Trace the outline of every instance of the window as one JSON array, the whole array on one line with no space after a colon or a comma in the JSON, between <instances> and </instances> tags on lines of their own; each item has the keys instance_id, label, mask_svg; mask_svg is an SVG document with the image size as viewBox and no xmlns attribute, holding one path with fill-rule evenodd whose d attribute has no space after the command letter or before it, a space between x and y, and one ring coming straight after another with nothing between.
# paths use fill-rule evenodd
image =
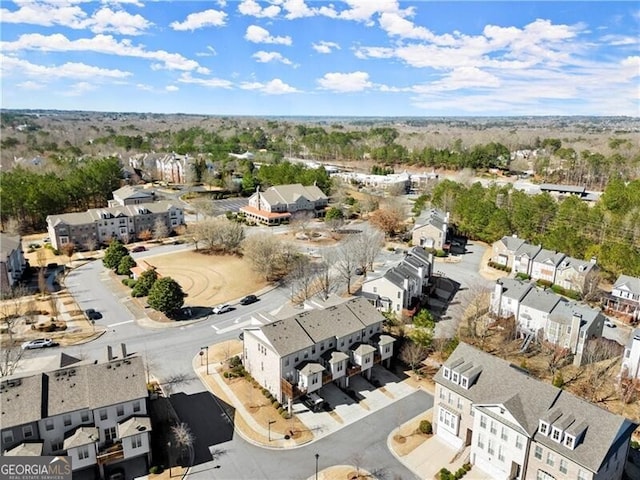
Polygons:
<instances>
[{"instance_id":1,"label":"window","mask_svg":"<svg viewBox=\"0 0 640 480\"><path fill-rule=\"evenodd\" d=\"M133 412L140 412L141 408L140 405L140 401L135 401L133 404Z\"/></svg>"},{"instance_id":2,"label":"window","mask_svg":"<svg viewBox=\"0 0 640 480\"><path fill-rule=\"evenodd\" d=\"M461 410L463 407L462 400L463 399L459 396L457 400L457 408Z\"/></svg>"},{"instance_id":3,"label":"window","mask_svg":"<svg viewBox=\"0 0 640 480\"><path fill-rule=\"evenodd\" d=\"M564 459L560 459L559 470L561 473L566 474L568 469L568 464L566 460Z\"/></svg>"},{"instance_id":4,"label":"window","mask_svg":"<svg viewBox=\"0 0 640 480\"><path fill-rule=\"evenodd\" d=\"M105 428L104 430L105 440L107 443L112 442L117 438L116 435L116 428L115 426L113 427Z\"/></svg>"},{"instance_id":5,"label":"window","mask_svg":"<svg viewBox=\"0 0 640 480\"><path fill-rule=\"evenodd\" d=\"M477 444L480 449L484 449L485 442L484 437L482 434L479 434L478 437Z\"/></svg>"},{"instance_id":6,"label":"window","mask_svg":"<svg viewBox=\"0 0 640 480\"><path fill-rule=\"evenodd\" d=\"M33 435L33 429L31 425L27 425L23 427L23 437L24 439L31 438Z\"/></svg>"},{"instance_id":7,"label":"window","mask_svg":"<svg viewBox=\"0 0 640 480\"><path fill-rule=\"evenodd\" d=\"M63 422L64 426L70 426L72 422L71 421L71 415L67 414L63 416Z\"/></svg>"},{"instance_id":8,"label":"window","mask_svg":"<svg viewBox=\"0 0 640 480\"><path fill-rule=\"evenodd\" d=\"M442 400L446 399L445 398L445 393L443 389L440 389L439 392L439 398Z\"/></svg>"},{"instance_id":9,"label":"window","mask_svg":"<svg viewBox=\"0 0 640 480\"><path fill-rule=\"evenodd\" d=\"M85 459L89 457L89 450L87 445L86 445L78 448L78 458L81 460Z\"/></svg>"},{"instance_id":10,"label":"window","mask_svg":"<svg viewBox=\"0 0 640 480\"><path fill-rule=\"evenodd\" d=\"M542 471L543 470L538 470L536 476L536 480L555 480L555 477L554 477L546 472Z\"/></svg>"},{"instance_id":11,"label":"window","mask_svg":"<svg viewBox=\"0 0 640 480\"><path fill-rule=\"evenodd\" d=\"M501 429L501 439L507 441L508 441L508 433L507 429L503 426Z\"/></svg>"},{"instance_id":12,"label":"window","mask_svg":"<svg viewBox=\"0 0 640 480\"><path fill-rule=\"evenodd\" d=\"M553 427L552 430L552 437L554 441L560 442L562 431L557 428Z\"/></svg>"},{"instance_id":13,"label":"window","mask_svg":"<svg viewBox=\"0 0 640 480\"><path fill-rule=\"evenodd\" d=\"M138 448L140 448L142 445L142 434L137 434L139 435L134 435L131 439L131 445L133 449Z\"/></svg>"},{"instance_id":14,"label":"window","mask_svg":"<svg viewBox=\"0 0 640 480\"><path fill-rule=\"evenodd\" d=\"M517 449L522 450L523 446L522 437L519 435L517 435L516 438L516 443L515 445Z\"/></svg>"},{"instance_id":15,"label":"window","mask_svg":"<svg viewBox=\"0 0 640 480\"><path fill-rule=\"evenodd\" d=\"M489 438L488 441L488 446L487 451L489 455L493 455L495 453L493 439Z\"/></svg>"},{"instance_id":16,"label":"window","mask_svg":"<svg viewBox=\"0 0 640 480\"><path fill-rule=\"evenodd\" d=\"M534 455L536 459L542 459L542 453L543 451L541 446L535 446Z\"/></svg>"},{"instance_id":17,"label":"window","mask_svg":"<svg viewBox=\"0 0 640 480\"><path fill-rule=\"evenodd\" d=\"M553 467L555 464L555 457L553 453L552 452L548 452L547 455L546 462L548 465Z\"/></svg>"},{"instance_id":18,"label":"window","mask_svg":"<svg viewBox=\"0 0 640 480\"><path fill-rule=\"evenodd\" d=\"M587 473L581 469L578 470L578 475L577 480L587 480L588 478Z\"/></svg>"},{"instance_id":19,"label":"window","mask_svg":"<svg viewBox=\"0 0 640 480\"><path fill-rule=\"evenodd\" d=\"M575 437L570 435L565 435L564 441L564 445L569 448L573 449L575 444Z\"/></svg>"},{"instance_id":20,"label":"window","mask_svg":"<svg viewBox=\"0 0 640 480\"><path fill-rule=\"evenodd\" d=\"M289 358L286 358L285 361L285 366L289 366L290 360L289 362Z\"/></svg>"},{"instance_id":21,"label":"window","mask_svg":"<svg viewBox=\"0 0 640 480\"><path fill-rule=\"evenodd\" d=\"M496 425L494 421L491 421L490 426L490 432L495 435L497 432L497 430Z\"/></svg>"},{"instance_id":22,"label":"window","mask_svg":"<svg viewBox=\"0 0 640 480\"><path fill-rule=\"evenodd\" d=\"M452 404L453 402L453 396L451 392L449 392L448 395L448 401L447 399L448 404Z\"/></svg>"},{"instance_id":23,"label":"window","mask_svg":"<svg viewBox=\"0 0 640 480\"><path fill-rule=\"evenodd\" d=\"M504 462L505 459L504 454L503 447L504 446L500 445L498 447L498 459L500 462Z\"/></svg>"},{"instance_id":24,"label":"window","mask_svg":"<svg viewBox=\"0 0 640 480\"><path fill-rule=\"evenodd\" d=\"M458 423L459 419L458 416L442 408L439 408L439 420L438 425L447 431L456 435L458 434Z\"/></svg>"},{"instance_id":25,"label":"window","mask_svg":"<svg viewBox=\"0 0 640 480\"><path fill-rule=\"evenodd\" d=\"M450 379L450 369L445 367L443 371L443 377L446 379Z\"/></svg>"},{"instance_id":26,"label":"window","mask_svg":"<svg viewBox=\"0 0 640 480\"><path fill-rule=\"evenodd\" d=\"M124 406L122 405L118 405L117 408L117 416L119 417L124 415Z\"/></svg>"},{"instance_id":27,"label":"window","mask_svg":"<svg viewBox=\"0 0 640 480\"><path fill-rule=\"evenodd\" d=\"M81 421L84 422L88 422L90 418L89 411L87 410L81 412Z\"/></svg>"},{"instance_id":28,"label":"window","mask_svg":"<svg viewBox=\"0 0 640 480\"><path fill-rule=\"evenodd\" d=\"M453 372L452 375L451 381L457 384L458 383L459 375L457 372Z\"/></svg>"},{"instance_id":29,"label":"window","mask_svg":"<svg viewBox=\"0 0 640 480\"><path fill-rule=\"evenodd\" d=\"M462 381L461 384L463 388L467 388L468 384L468 379L466 377L462 377Z\"/></svg>"},{"instance_id":30,"label":"window","mask_svg":"<svg viewBox=\"0 0 640 480\"><path fill-rule=\"evenodd\" d=\"M63 440L61 439L57 439L53 441L52 442L51 447L52 451L59 451L63 449Z\"/></svg>"},{"instance_id":31,"label":"window","mask_svg":"<svg viewBox=\"0 0 640 480\"><path fill-rule=\"evenodd\" d=\"M101 420L106 420L108 418L107 411L106 409L102 409L99 411L100 419Z\"/></svg>"},{"instance_id":32,"label":"window","mask_svg":"<svg viewBox=\"0 0 640 480\"><path fill-rule=\"evenodd\" d=\"M486 429L486 417L483 415L481 415L480 418L480 427Z\"/></svg>"},{"instance_id":33,"label":"window","mask_svg":"<svg viewBox=\"0 0 640 480\"><path fill-rule=\"evenodd\" d=\"M14 441L13 432L12 430L8 430L2 433L2 437L3 443L11 443Z\"/></svg>"},{"instance_id":34,"label":"window","mask_svg":"<svg viewBox=\"0 0 640 480\"><path fill-rule=\"evenodd\" d=\"M549 427L547 423L542 421L540 421L539 427L540 433L546 436L547 434L548 436L548 431Z\"/></svg>"},{"instance_id":35,"label":"window","mask_svg":"<svg viewBox=\"0 0 640 480\"><path fill-rule=\"evenodd\" d=\"M53 430L54 426L53 420L49 419L46 419L45 422L45 429L48 431Z\"/></svg>"}]
</instances>

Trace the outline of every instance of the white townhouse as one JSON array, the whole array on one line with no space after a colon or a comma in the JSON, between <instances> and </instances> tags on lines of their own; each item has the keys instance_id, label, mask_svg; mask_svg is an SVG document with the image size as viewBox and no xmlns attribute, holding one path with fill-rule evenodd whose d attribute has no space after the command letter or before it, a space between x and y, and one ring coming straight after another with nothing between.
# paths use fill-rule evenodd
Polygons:
<instances>
[{"instance_id":1,"label":"white townhouse","mask_svg":"<svg viewBox=\"0 0 640 480\"><path fill-rule=\"evenodd\" d=\"M492 245L492 261L497 264L508 268L513 269L516 251L526 242L524 240L519 238L515 235L511 236L505 236L503 237Z\"/></svg>"},{"instance_id":2,"label":"white townhouse","mask_svg":"<svg viewBox=\"0 0 640 480\"><path fill-rule=\"evenodd\" d=\"M381 275L369 278L364 281L361 288L362 296L366 298L377 308L384 311L391 311L402 317L404 311L414 309L428 289L430 278L432 274L433 256L422 247L412 247L398 265L388 270Z\"/></svg>"},{"instance_id":3,"label":"white townhouse","mask_svg":"<svg viewBox=\"0 0 640 480\"><path fill-rule=\"evenodd\" d=\"M532 332L534 334L545 327L550 314L556 305L561 301L561 297L550 290L545 290L537 288L531 288L520 303L519 312L517 319L518 324L521 329L526 332Z\"/></svg>"},{"instance_id":4,"label":"white townhouse","mask_svg":"<svg viewBox=\"0 0 640 480\"><path fill-rule=\"evenodd\" d=\"M636 328L633 332L624 350L620 375L623 377L628 377L634 379L640 379L640 328Z\"/></svg>"},{"instance_id":5,"label":"white townhouse","mask_svg":"<svg viewBox=\"0 0 640 480\"><path fill-rule=\"evenodd\" d=\"M632 433L638 425L629 419L611 413L562 390L540 381L506 361L461 343L446 361L435 377L436 388L434 400L434 433L454 448L477 469L494 480L528 479L545 480L575 479L580 480L622 480Z\"/></svg>"},{"instance_id":6,"label":"white townhouse","mask_svg":"<svg viewBox=\"0 0 640 480\"><path fill-rule=\"evenodd\" d=\"M534 258L541 251L541 246L537 245L531 245L527 243L524 243L518 247L514 254L513 269L512 268L513 274L522 273L530 276Z\"/></svg>"},{"instance_id":7,"label":"white townhouse","mask_svg":"<svg viewBox=\"0 0 640 480\"><path fill-rule=\"evenodd\" d=\"M597 275L600 269L596 262L595 256L588 261L582 260L567 256L561 262L556 269L556 277L554 283L564 289L577 292L581 294L585 294L593 287L595 287L598 280Z\"/></svg>"},{"instance_id":8,"label":"white townhouse","mask_svg":"<svg viewBox=\"0 0 640 480\"><path fill-rule=\"evenodd\" d=\"M0 232L0 293L5 294L9 293L13 287L21 278L27 266L27 262L24 255L20 236L13 236Z\"/></svg>"},{"instance_id":9,"label":"white townhouse","mask_svg":"<svg viewBox=\"0 0 640 480\"><path fill-rule=\"evenodd\" d=\"M534 284L509 278L502 278L497 281L492 292L490 302L490 312L495 316L502 318L506 318L513 316L517 319L519 315L520 304L529 291L534 288Z\"/></svg>"},{"instance_id":10,"label":"white townhouse","mask_svg":"<svg viewBox=\"0 0 640 480\"><path fill-rule=\"evenodd\" d=\"M607 310L617 315L621 315L627 318L631 321L636 321L640 319L640 278L626 275L620 275L613 286L611 294L604 297L603 302Z\"/></svg>"},{"instance_id":11,"label":"white townhouse","mask_svg":"<svg viewBox=\"0 0 640 480\"><path fill-rule=\"evenodd\" d=\"M540 280L551 283L551 284L555 283L557 270L561 262L567 256L563 253L545 249L541 249L534 257L531 266L531 270L529 274L533 279Z\"/></svg>"},{"instance_id":12,"label":"white townhouse","mask_svg":"<svg viewBox=\"0 0 640 480\"><path fill-rule=\"evenodd\" d=\"M412 241L413 245L419 246L431 249L442 250L446 248L448 244L449 234L449 213L436 209L431 209L423 216L421 215L412 231Z\"/></svg>"},{"instance_id":13,"label":"white townhouse","mask_svg":"<svg viewBox=\"0 0 640 480\"><path fill-rule=\"evenodd\" d=\"M268 225L277 225L293 216L299 212L307 212L315 217L323 217L328 203L328 197L316 185L306 186L299 184L273 186L262 192L258 189L249 199L247 207L241 207L240 211L244 213L249 220Z\"/></svg>"},{"instance_id":14,"label":"white townhouse","mask_svg":"<svg viewBox=\"0 0 640 480\"><path fill-rule=\"evenodd\" d=\"M391 360L395 338L382 333L383 316L363 298L355 297L336 305L297 313L292 316L265 324L260 327L244 329L243 342L243 362L246 369L261 386L269 390L280 403L291 406L291 402L304 394L315 392L328 382L334 382L343 387L347 387L351 376L359 374L370 378L372 365ZM261 314L261 321L270 319L268 315Z\"/></svg>"},{"instance_id":15,"label":"white townhouse","mask_svg":"<svg viewBox=\"0 0 640 480\"><path fill-rule=\"evenodd\" d=\"M85 363L63 354L62 367L52 371L20 377L10 377L0 382L0 397L2 412L0 416L1 432L1 450L3 455L24 455L30 452L39 455L69 455L72 459L73 477L83 479L108 478L112 472L124 470L126 480L147 474L151 459L150 437L152 429L147 412L147 391L145 370L141 357L127 356L126 349L122 344L122 355L118 358L111 357L106 363Z\"/></svg>"}]
</instances>

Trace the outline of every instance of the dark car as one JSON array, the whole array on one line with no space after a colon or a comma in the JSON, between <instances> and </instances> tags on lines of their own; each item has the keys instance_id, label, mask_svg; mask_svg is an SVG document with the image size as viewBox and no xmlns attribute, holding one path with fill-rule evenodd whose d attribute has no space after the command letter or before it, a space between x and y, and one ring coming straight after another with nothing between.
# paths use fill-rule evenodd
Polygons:
<instances>
[{"instance_id":1,"label":"dark car","mask_svg":"<svg viewBox=\"0 0 640 480\"><path fill-rule=\"evenodd\" d=\"M248 305L256 302L259 300L256 295L248 295L240 300L240 304L243 305Z\"/></svg>"},{"instance_id":2,"label":"dark car","mask_svg":"<svg viewBox=\"0 0 640 480\"><path fill-rule=\"evenodd\" d=\"M98 320L102 318L102 314L98 312L94 309L88 309L84 312L89 320Z\"/></svg>"},{"instance_id":3,"label":"dark car","mask_svg":"<svg viewBox=\"0 0 640 480\"><path fill-rule=\"evenodd\" d=\"M131 252L136 253L143 252L147 250L145 246L139 245L141 246L137 246L131 249Z\"/></svg>"}]
</instances>

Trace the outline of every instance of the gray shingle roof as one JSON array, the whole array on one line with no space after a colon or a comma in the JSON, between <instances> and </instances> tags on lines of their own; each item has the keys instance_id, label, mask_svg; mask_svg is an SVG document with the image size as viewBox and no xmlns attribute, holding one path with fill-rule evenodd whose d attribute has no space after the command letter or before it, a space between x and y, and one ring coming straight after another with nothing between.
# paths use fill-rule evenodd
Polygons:
<instances>
[{"instance_id":1,"label":"gray shingle roof","mask_svg":"<svg viewBox=\"0 0 640 480\"><path fill-rule=\"evenodd\" d=\"M374 353L377 349L371 345L363 343L361 343L356 346L355 344L352 348L352 349L356 355L362 356L370 353Z\"/></svg>"},{"instance_id":2,"label":"gray shingle roof","mask_svg":"<svg viewBox=\"0 0 640 480\"><path fill-rule=\"evenodd\" d=\"M541 249L535 257L533 262L540 263L544 263L556 266L557 267L565 257L565 253L557 252L545 249Z\"/></svg>"},{"instance_id":3,"label":"gray shingle roof","mask_svg":"<svg viewBox=\"0 0 640 480\"><path fill-rule=\"evenodd\" d=\"M562 260L558 266L558 270L572 269L579 273L585 275L593 269L596 265L594 262L582 260L567 256Z\"/></svg>"},{"instance_id":4,"label":"gray shingle roof","mask_svg":"<svg viewBox=\"0 0 640 480\"><path fill-rule=\"evenodd\" d=\"M3 428L30 423L47 417L85 409L94 409L126 402L147 397L145 370L141 357L131 357L124 360L116 360L96 365L92 364L77 365L40 374L3 381L0 395L2 406L0 421ZM9 386L9 382L13 382L15 386Z\"/></svg>"},{"instance_id":5,"label":"gray shingle roof","mask_svg":"<svg viewBox=\"0 0 640 480\"><path fill-rule=\"evenodd\" d=\"M429 254L424 247L416 246L414 246L409 250L408 255L410 257L414 257L419 260L423 263L429 263L430 259L430 255Z\"/></svg>"},{"instance_id":6,"label":"gray shingle roof","mask_svg":"<svg viewBox=\"0 0 640 480\"><path fill-rule=\"evenodd\" d=\"M152 428L150 419L148 417L144 417L134 416L125 421L118 424L118 437L121 438L132 436L139 433L147 431L151 431Z\"/></svg>"},{"instance_id":7,"label":"gray shingle roof","mask_svg":"<svg viewBox=\"0 0 640 480\"><path fill-rule=\"evenodd\" d=\"M532 245L525 242L516 250L515 255L518 257L524 255L528 256L529 258L533 258L541 250L541 246L537 245Z\"/></svg>"},{"instance_id":8,"label":"gray shingle roof","mask_svg":"<svg viewBox=\"0 0 640 480\"><path fill-rule=\"evenodd\" d=\"M288 185L284 185L274 186L261 193L262 197L271 205L284 203L286 204L295 203L299 197L303 197L312 202L327 198L325 194L315 185L308 186L304 186L300 184L292 184Z\"/></svg>"},{"instance_id":9,"label":"gray shingle roof","mask_svg":"<svg viewBox=\"0 0 640 480\"><path fill-rule=\"evenodd\" d=\"M505 247L508 251L512 252L516 252L518 248L522 246L526 242L522 239L517 237L511 236L504 236L499 240Z\"/></svg>"},{"instance_id":10,"label":"gray shingle roof","mask_svg":"<svg viewBox=\"0 0 640 480\"><path fill-rule=\"evenodd\" d=\"M324 371L325 369L322 365L316 362L307 362L300 368L298 368L301 374L307 376Z\"/></svg>"},{"instance_id":11,"label":"gray shingle roof","mask_svg":"<svg viewBox=\"0 0 640 480\"><path fill-rule=\"evenodd\" d=\"M559 301L561 301L561 297L549 290L543 290L536 288L532 288L525 296L521 303L522 306L526 306L545 313L550 313Z\"/></svg>"},{"instance_id":12,"label":"gray shingle roof","mask_svg":"<svg viewBox=\"0 0 640 480\"><path fill-rule=\"evenodd\" d=\"M524 428L529 437L584 467L594 472L598 471L606 459L609 452L615 450L612 446L625 439L636 428L637 424L621 416L613 414L573 395L527 375L504 360L476 349L462 342L451 355L444 365L450 367L461 360L481 366L482 371L477 379L467 390L443 377L443 368L436 374L435 381L477 404L482 405L502 404ZM584 436L573 450L552 440L537 431L540 419L548 419L553 425L566 427L569 433L578 434L586 427ZM495 388L498 381L501 388Z\"/></svg>"},{"instance_id":13,"label":"gray shingle roof","mask_svg":"<svg viewBox=\"0 0 640 480\"><path fill-rule=\"evenodd\" d=\"M519 301L534 287L532 283L526 282L519 280L508 278L503 278L498 281L502 286L503 290L503 296L508 298L515 299Z\"/></svg>"},{"instance_id":14,"label":"gray shingle roof","mask_svg":"<svg viewBox=\"0 0 640 480\"><path fill-rule=\"evenodd\" d=\"M295 319L295 317L290 317L260 327L260 329L277 353L282 357L304 349L310 347L315 343L304 329Z\"/></svg>"},{"instance_id":15,"label":"gray shingle roof","mask_svg":"<svg viewBox=\"0 0 640 480\"><path fill-rule=\"evenodd\" d=\"M566 325L570 324L574 315L579 315L582 319L581 324L581 328L586 328L599 318L602 316L601 310L589 307L588 305L572 301L567 301L562 299L554 308L549 316L549 319L557 323Z\"/></svg>"},{"instance_id":16,"label":"gray shingle roof","mask_svg":"<svg viewBox=\"0 0 640 480\"><path fill-rule=\"evenodd\" d=\"M636 295L640 295L640 278L628 276L629 275L620 275L614 284L613 288L619 288L625 285L629 291Z\"/></svg>"},{"instance_id":17,"label":"gray shingle roof","mask_svg":"<svg viewBox=\"0 0 640 480\"><path fill-rule=\"evenodd\" d=\"M322 358L329 363L333 364L349 359L349 356L345 353L341 351L335 350L331 350L333 351L328 351L322 354Z\"/></svg>"},{"instance_id":18,"label":"gray shingle roof","mask_svg":"<svg viewBox=\"0 0 640 480\"><path fill-rule=\"evenodd\" d=\"M154 195L150 192L138 189L131 186L125 186L112 192L112 196L125 200L133 198L138 198L153 199Z\"/></svg>"},{"instance_id":19,"label":"gray shingle roof","mask_svg":"<svg viewBox=\"0 0 640 480\"><path fill-rule=\"evenodd\" d=\"M75 432L71 436L64 440L64 449L67 450L70 448L72 448L95 443L99 441L99 435L98 428L94 427L81 426L77 428Z\"/></svg>"},{"instance_id":20,"label":"gray shingle roof","mask_svg":"<svg viewBox=\"0 0 640 480\"><path fill-rule=\"evenodd\" d=\"M152 213L161 213L170 210L174 205L169 201L157 201L159 202L146 203L139 205L134 205L110 207L89 209L85 212L70 213L55 215L48 215L47 222L53 225L60 223L72 225L80 225L89 224L102 219L102 213L108 213L116 217L134 217L140 215L140 209L145 209Z\"/></svg>"},{"instance_id":21,"label":"gray shingle roof","mask_svg":"<svg viewBox=\"0 0 640 480\"><path fill-rule=\"evenodd\" d=\"M15 250L21 250L21 236L13 236L0 232L0 260L3 261Z\"/></svg>"},{"instance_id":22,"label":"gray shingle roof","mask_svg":"<svg viewBox=\"0 0 640 480\"><path fill-rule=\"evenodd\" d=\"M43 448L43 443L22 443L14 448L3 453L4 456L41 456Z\"/></svg>"}]
</instances>

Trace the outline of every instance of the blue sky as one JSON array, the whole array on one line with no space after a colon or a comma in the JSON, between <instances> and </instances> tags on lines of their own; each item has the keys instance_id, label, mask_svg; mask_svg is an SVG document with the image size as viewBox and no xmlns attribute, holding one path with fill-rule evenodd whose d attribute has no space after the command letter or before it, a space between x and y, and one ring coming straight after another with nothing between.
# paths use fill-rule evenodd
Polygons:
<instances>
[{"instance_id":1,"label":"blue sky","mask_svg":"<svg viewBox=\"0 0 640 480\"><path fill-rule=\"evenodd\" d=\"M638 2L443 2L380 0L314 1L307 0L179 1L109 0L4 0L0 3L2 108L16 108L239 115L397 116L530 115L640 115L640 8Z\"/></svg>"}]
</instances>

